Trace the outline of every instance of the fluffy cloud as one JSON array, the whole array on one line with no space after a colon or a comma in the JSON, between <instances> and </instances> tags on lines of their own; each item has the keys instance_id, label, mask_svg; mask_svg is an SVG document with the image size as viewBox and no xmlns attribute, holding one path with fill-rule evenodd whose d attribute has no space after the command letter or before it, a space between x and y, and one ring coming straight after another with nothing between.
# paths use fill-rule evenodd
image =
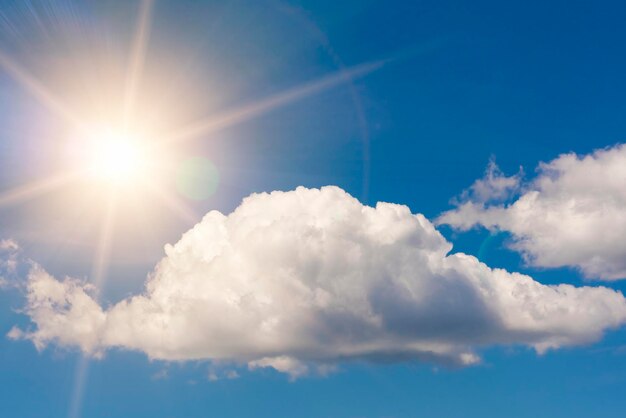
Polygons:
<instances>
[{"instance_id":1,"label":"fluffy cloud","mask_svg":"<svg viewBox=\"0 0 626 418\"><path fill-rule=\"evenodd\" d=\"M521 252L531 265L543 267L554 267L571 266L580 269L586 277L610 280L626 278L626 183L626 145L621 145L580 157L574 154L565 154L548 163L542 163L534 180L522 187L522 191L514 202L507 204L488 202L488 198L474 199L466 193L464 201L455 209L445 213L438 219L438 223L451 225L461 230L466 230L477 225L510 232L513 237L512 248ZM500 179L512 179L501 175Z\"/></svg>"},{"instance_id":2,"label":"fluffy cloud","mask_svg":"<svg viewBox=\"0 0 626 418\"><path fill-rule=\"evenodd\" d=\"M341 361L358 360L378 362L401 361L425 361L454 365L468 365L480 361L475 349L493 344L523 344L542 351L563 346L583 344L598 340L606 329L621 326L626 320L626 302L622 294L602 287L545 286L524 275L490 268L470 255L450 253L452 247L423 215L412 214L406 206L379 202L375 207L366 207L337 187L249 195L234 212L226 216L213 210L174 245L166 245L166 256L149 276L143 293L104 309L90 295L92 289L74 279L57 280L37 266L29 273L27 313L33 322L31 330L12 330L12 338L28 338L41 348L50 343L78 347L94 356L114 347L145 352L152 359L175 360L207 359L245 364L251 368L272 367L295 377L314 371L324 373Z\"/></svg>"}]
</instances>

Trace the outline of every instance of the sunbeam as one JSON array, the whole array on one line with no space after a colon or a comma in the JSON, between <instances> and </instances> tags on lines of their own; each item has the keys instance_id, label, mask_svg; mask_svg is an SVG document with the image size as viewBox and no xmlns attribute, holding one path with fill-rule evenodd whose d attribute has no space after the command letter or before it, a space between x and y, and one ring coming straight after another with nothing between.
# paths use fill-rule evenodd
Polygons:
<instances>
[{"instance_id":1,"label":"sunbeam","mask_svg":"<svg viewBox=\"0 0 626 418\"><path fill-rule=\"evenodd\" d=\"M94 257L92 272L92 282L96 289L102 290L105 280L108 264L110 258L111 244L118 196L113 192L108 196L107 203L106 212L101 225L98 241ZM90 359L87 355L81 354L76 366L72 395L70 402L70 418L80 418L84 391L87 384Z\"/></svg>"},{"instance_id":2,"label":"sunbeam","mask_svg":"<svg viewBox=\"0 0 626 418\"><path fill-rule=\"evenodd\" d=\"M149 36L151 19L150 18L154 0L142 0L140 4L140 8L136 27L136 31L130 58L130 65L127 74L124 102L123 121L123 127L127 130L129 122L132 117L133 109L141 72L144 64L147 45Z\"/></svg>"},{"instance_id":3,"label":"sunbeam","mask_svg":"<svg viewBox=\"0 0 626 418\"><path fill-rule=\"evenodd\" d=\"M79 128L83 126L83 121L74 111L70 109L37 79L25 70L14 60L4 53L0 51L0 66L16 81L36 98L42 104L50 110L70 123L74 126Z\"/></svg>"},{"instance_id":4,"label":"sunbeam","mask_svg":"<svg viewBox=\"0 0 626 418\"><path fill-rule=\"evenodd\" d=\"M89 359L85 354L80 354L79 358L76 365L74 377L73 388L70 403L68 418L80 418L83 395L86 383L89 367Z\"/></svg>"},{"instance_id":5,"label":"sunbeam","mask_svg":"<svg viewBox=\"0 0 626 418\"><path fill-rule=\"evenodd\" d=\"M151 195L156 197L167 207L179 217L183 221L191 225L195 224L198 220L198 215L187 205L173 194L168 192L165 188L160 187L153 183L149 183L146 185Z\"/></svg>"},{"instance_id":6,"label":"sunbeam","mask_svg":"<svg viewBox=\"0 0 626 418\"><path fill-rule=\"evenodd\" d=\"M54 191L78 179L78 173L74 172L62 172L62 173L37 181L26 184L4 192L5 193L0 194L0 207L17 204L22 202Z\"/></svg>"},{"instance_id":7,"label":"sunbeam","mask_svg":"<svg viewBox=\"0 0 626 418\"><path fill-rule=\"evenodd\" d=\"M273 110L331 88L350 81L351 79L364 76L379 69L385 64L387 60L379 60L358 65L287 90L258 101L221 113L202 119L164 137L165 142L177 142L192 139L202 135L214 132L259 116Z\"/></svg>"},{"instance_id":8,"label":"sunbeam","mask_svg":"<svg viewBox=\"0 0 626 418\"><path fill-rule=\"evenodd\" d=\"M92 282L98 289L102 289L102 287L106 273L107 265L110 257L111 245L118 196L113 191L109 197L108 196L106 211L101 227L95 254L92 275Z\"/></svg>"}]
</instances>

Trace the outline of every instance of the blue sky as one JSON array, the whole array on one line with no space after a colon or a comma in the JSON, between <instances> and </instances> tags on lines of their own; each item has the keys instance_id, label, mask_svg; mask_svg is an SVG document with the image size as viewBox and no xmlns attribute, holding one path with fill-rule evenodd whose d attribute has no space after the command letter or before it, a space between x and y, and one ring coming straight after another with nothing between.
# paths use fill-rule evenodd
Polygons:
<instances>
[{"instance_id":1,"label":"blue sky","mask_svg":"<svg viewBox=\"0 0 626 418\"><path fill-rule=\"evenodd\" d=\"M51 176L64 164L61 149L68 130L64 121L5 67L0 77L0 240L15 242L20 266L0 287L0 333L48 331L53 334L38 351L28 335L0 338L0 415L10 417L204 417L208 416L335 417L617 417L623 414L626 385L626 334L621 302L615 302L615 323L601 316L585 321L610 303L581 297L576 304L595 303L584 316L565 317L559 324L582 323L564 330L552 325L542 331L562 339L555 348L539 355L532 346L542 337L522 337L505 327L485 340L462 328L464 338L444 329L446 338L480 356L480 363L465 368L444 358L426 359L392 349L403 337L391 331L376 340L392 348L380 353L382 361L333 354L319 363L333 368L329 373L300 373L251 365L258 357L193 358L159 359L156 348L139 337L100 346L102 357L89 360L83 388L77 392L77 370L81 364L80 335L66 335L44 325L27 296L29 259L60 280L67 276L95 284L99 291L95 304L106 309L143 292L146 277L165 256L164 244L174 244L212 209L228 215L251 193L337 186L367 206L380 201L405 205L434 223L443 212L454 211L476 227L465 230L459 220L436 226L455 252L475 256L490 267L526 274L539 283L626 289L620 273L625 252L619 233L624 228L623 159L626 58L621 50L626 36L623 2L353 1L154 1L136 108L160 106L156 123L178 125L254 103L365 63L384 61L381 66L210 133L203 133L165 150L176 169L159 180L191 216L181 217L159 202L141 195L136 217L124 213L137 191L124 188L99 279L95 266L101 238L107 188L91 180L24 199L2 201L14 189ZM95 104L111 93L128 65L140 2L80 2L56 1L3 2L0 8L0 51L76 109L90 109L80 94L87 90ZM562 199L618 208L598 221L593 212L571 228L590 234L591 251L559 228ZM496 179L513 178L523 166L523 174L500 202L494 191L485 202L462 192L484 176L490 161L497 163ZM543 162L558 166L567 152L591 157L595 169L577 162L551 175L536 169ZM527 218L513 206L536 190L545 198ZM234 351L256 352L247 342L245 325L232 330ZM314 370L318 357L285 348L284 354ZM543 180L568 178L589 180L578 188L564 180L552 188L541 186ZM200 174L180 180L189 161L201 161ZM479 205L479 215L464 217L463 202ZM313 217L317 196L309 204L294 210ZM274 258L265 265L270 276L284 266ZM473 300L451 298L461 312ZM556 247L541 240L547 235L563 240ZM199 191L190 197L177 181ZM308 336L306 324L299 326L297 335ZM496 221L489 208L504 209ZM427 315L442 313L429 304ZM445 297L432 306L449 306ZM206 242L218 239L200 234Z\"/></svg>"}]
</instances>

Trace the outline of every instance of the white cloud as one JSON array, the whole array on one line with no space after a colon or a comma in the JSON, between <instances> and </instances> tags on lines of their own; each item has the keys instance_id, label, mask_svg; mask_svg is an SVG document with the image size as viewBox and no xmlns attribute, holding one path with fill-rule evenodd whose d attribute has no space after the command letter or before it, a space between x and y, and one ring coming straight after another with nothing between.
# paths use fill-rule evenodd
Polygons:
<instances>
[{"instance_id":1,"label":"white cloud","mask_svg":"<svg viewBox=\"0 0 626 418\"><path fill-rule=\"evenodd\" d=\"M13 239L4 239L0 241L0 289L12 287L16 284L10 280L16 275L17 271L20 248L18 244Z\"/></svg>"},{"instance_id":2,"label":"white cloud","mask_svg":"<svg viewBox=\"0 0 626 418\"><path fill-rule=\"evenodd\" d=\"M28 301L27 312L31 319L37 326L37 330L32 333L22 331L16 328L12 329L8 336L13 339L24 338L31 339L38 349L42 349L49 341L54 341L61 346L76 346L85 352L100 356L102 347L100 334L107 320L107 315L89 293L92 289L90 285L68 278L62 281L58 281L38 266L34 266L29 273L27 289L28 293Z\"/></svg>"},{"instance_id":3,"label":"white cloud","mask_svg":"<svg viewBox=\"0 0 626 418\"><path fill-rule=\"evenodd\" d=\"M0 251L15 251L19 250L19 246L14 240L10 239L2 239L4 240L0 240Z\"/></svg>"},{"instance_id":4,"label":"white cloud","mask_svg":"<svg viewBox=\"0 0 626 418\"><path fill-rule=\"evenodd\" d=\"M512 248L520 251L531 265L542 267L556 267L571 266L580 269L586 277L610 280L626 278L626 187L626 144L598 151L580 158L574 154L565 154L548 163L539 165L537 177L523 188L521 195L511 205L496 204L470 198L463 202L455 209L445 213L438 219L438 223L450 225L461 230L466 230L477 225L510 232L513 236Z\"/></svg>"},{"instance_id":5,"label":"white cloud","mask_svg":"<svg viewBox=\"0 0 626 418\"><path fill-rule=\"evenodd\" d=\"M209 368L207 378L209 381L214 382L221 380L234 380L240 377L239 373L234 369L220 371L220 370L213 368Z\"/></svg>"},{"instance_id":6,"label":"white cloud","mask_svg":"<svg viewBox=\"0 0 626 418\"><path fill-rule=\"evenodd\" d=\"M512 195L519 190L524 170L520 169L516 175L507 177L502 172L496 164L493 157L489 162L483 178L477 180L466 190L460 195L460 202L469 201L483 203L497 201L502 201L507 199Z\"/></svg>"},{"instance_id":7,"label":"white cloud","mask_svg":"<svg viewBox=\"0 0 626 418\"><path fill-rule=\"evenodd\" d=\"M174 245L166 245L166 255L148 278L143 294L128 298L104 310L90 295L90 288L73 279L57 280L36 266L29 275L27 312L34 327L13 336L32 340L39 349L50 343L77 347L96 356L113 347L141 351L153 359L174 360L209 359L216 362L247 364L249 368L271 367L295 377L314 371L323 373L342 361L359 360L376 362L423 361L454 365L470 365L481 361L475 350L494 344L522 344L542 350L598 341L604 331L626 322L626 302L622 294L602 287L545 286L524 275L491 268L466 254L449 254L452 247L423 215L413 215L406 206L378 202L375 208L364 206L339 188L325 187L320 190L300 188L294 191L251 195L228 217L213 210Z\"/></svg>"},{"instance_id":8,"label":"white cloud","mask_svg":"<svg viewBox=\"0 0 626 418\"><path fill-rule=\"evenodd\" d=\"M280 356L262 358L258 360L250 361L248 364L250 369L254 370L258 368L272 368L276 370L291 375L289 376L293 379L300 377L309 373L309 369L308 365L292 357L282 355Z\"/></svg>"}]
</instances>

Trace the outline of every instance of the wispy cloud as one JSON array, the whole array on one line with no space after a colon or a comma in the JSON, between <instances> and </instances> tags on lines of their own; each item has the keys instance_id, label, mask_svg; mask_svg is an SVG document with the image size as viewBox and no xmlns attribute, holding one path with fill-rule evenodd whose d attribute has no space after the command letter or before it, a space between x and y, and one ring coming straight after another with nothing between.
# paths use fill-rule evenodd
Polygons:
<instances>
[{"instance_id":1,"label":"wispy cloud","mask_svg":"<svg viewBox=\"0 0 626 418\"><path fill-rule=\"evenodd\" d=\"M20 248L17 242L11 239L2 239L0 242L0 289L18 286L15 280L19 264Z\"/></svg>"}]
</instances>

